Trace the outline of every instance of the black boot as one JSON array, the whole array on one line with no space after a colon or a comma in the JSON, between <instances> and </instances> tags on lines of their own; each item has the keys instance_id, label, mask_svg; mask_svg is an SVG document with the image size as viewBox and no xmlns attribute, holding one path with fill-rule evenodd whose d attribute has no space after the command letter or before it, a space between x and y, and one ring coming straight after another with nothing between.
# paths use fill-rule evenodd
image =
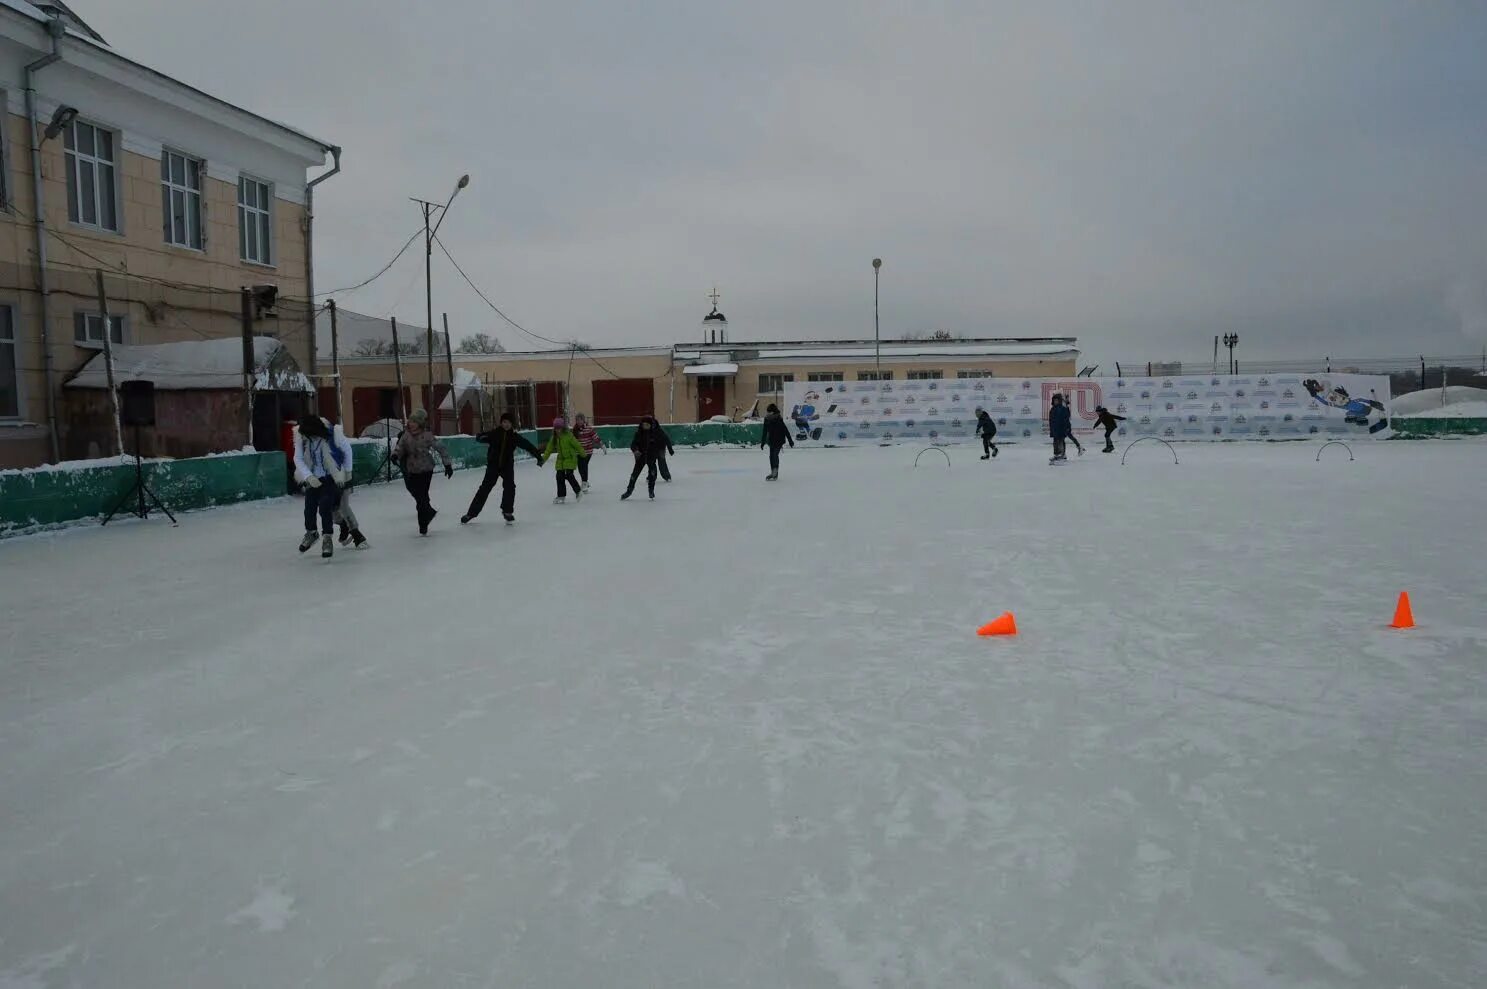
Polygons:
<instances>
[{"instance_id":1,"label":"black boot","mask_svg":"<svg viewBox=\"0 0 1487 989\"><path fill-rule=\"evenodd\" d=\"M304 553L313 547L319 537L318 531L313 530L308 530L299 546L299 552Z\"/></svg>"}]
</instances>

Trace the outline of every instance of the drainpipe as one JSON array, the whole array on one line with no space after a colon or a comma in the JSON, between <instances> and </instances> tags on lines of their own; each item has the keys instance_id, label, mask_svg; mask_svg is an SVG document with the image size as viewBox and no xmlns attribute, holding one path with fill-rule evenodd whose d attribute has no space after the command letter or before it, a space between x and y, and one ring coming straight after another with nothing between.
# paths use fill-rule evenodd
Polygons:
<instances>
[{"instance_id":1,"label":"drainpipe","mask_svg":"<svg viewBox=\"0 0 1487 989\"><path fill-rule=\"evenodd\" d=\"M313 194L315 186L337 174L341 169L341 147L328 148L333 157L333 168L307 183L305 194L305 242L306 292L308 303L307 319L309 338L309 373L313 378L317 369L316 313L314 290L313 257ZM318 409L318 391L316 399Z\"/></svg>"},{"instance_id":2,"label":"drainpipe","mask_svg":"<svg viewBox=\"0 0 1487 989\"><path fill-rule=\"evenodd\" d=\"M23 78L25 99L29 128L37 266L37 280L40 297L40 338L45 376L45 404L52 463L60 462L60 447L56 412L54 363L50 341L49 318L49 283L47 259L47 238L39 130L36 108L36 96L33 82L35 73L61 59L61 41L66 29L63 20L55 18L48 21L45 28L51 43L50 53L25 66Z\"/></svg>"}]
</instances>

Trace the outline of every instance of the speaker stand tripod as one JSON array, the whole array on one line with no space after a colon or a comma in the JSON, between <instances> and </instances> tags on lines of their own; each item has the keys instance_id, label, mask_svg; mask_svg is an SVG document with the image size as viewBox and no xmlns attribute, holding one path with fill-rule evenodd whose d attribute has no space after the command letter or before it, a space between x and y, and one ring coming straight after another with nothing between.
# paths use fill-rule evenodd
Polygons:
<instances>
[{"instance_id":1,"label":"speaker stand tripod","mask_svg":"<svg viewBox=\"0 0 1487 989\"><path fill-rule=\"evenodd\" d=\"M139 425L134 426L136 473L134 485L103 519L101 524L106 525L132 499L136 499L136 507L129 513L141 519L147 519L149 512L146 499L169 518L172 525L178 525L177 520L163 504L153 490L146 484L142 469L142 462L140 456L141 442Z\"/></svg>"}]
</instances>

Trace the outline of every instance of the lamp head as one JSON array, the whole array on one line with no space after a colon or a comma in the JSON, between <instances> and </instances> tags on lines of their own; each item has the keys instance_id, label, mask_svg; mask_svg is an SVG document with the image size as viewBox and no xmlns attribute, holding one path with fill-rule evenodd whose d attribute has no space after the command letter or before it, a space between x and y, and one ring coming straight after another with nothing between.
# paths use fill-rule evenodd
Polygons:
<instances>
[{"instance_id":1,"label":"lamp head","mask_svg":"<svg viewBox=\"0 0 1487 989\"><path fill-rule=\"evenodd\" d=\"M882 258L873 258L872 265L875 270L881 268L882 264Z\"/></svg>"},{"instance_id":2,"label":"lamp head","mask_svg":"<svg viewBox=\"0 0 1487 989\"><path fill-rule=\"evenodd\" d=\"M44 140L54 139L75 120L79 112L77 108L70 106L64 105L57 108L44 131Z\"/></svg>"},{"instance_id":3,"label":"lamp head","mask_svg":"<svg viewBox=\"0 0 1487 989\"><path fill-rule=\"evenodd\" d=\"M457 184L457 189L464 189L469 185L470 179L470 175L466 174L460 177Z\"/></svg>"}]
</instances>

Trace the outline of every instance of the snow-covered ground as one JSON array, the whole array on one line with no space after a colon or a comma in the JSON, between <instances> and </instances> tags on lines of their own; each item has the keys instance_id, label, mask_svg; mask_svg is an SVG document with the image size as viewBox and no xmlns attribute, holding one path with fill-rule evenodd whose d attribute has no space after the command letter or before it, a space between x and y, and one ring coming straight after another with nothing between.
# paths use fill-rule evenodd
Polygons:
<instances>
[{"instance_id":1,"label":"snow-covered ground","mask_svg":"<svg viewBox=\"0 0 1487 989\"><path fill-rule=\"evenodd\" d=\"M1391 415L1407 418L1437 418L1482 417L1487 416L1487 389L1465 386L1450 386L1444 389L1437 388L1414 392L1396 397L1391 401Z\"/></svg>"},{"instance_id":2,"label":"snow-covered ground","mask_svg":"<svg viewBox=\"0 0 1487 989\"><path fill-rule=\"evenodd\" d=\"M1313 444L1182 445L1180 467L1155 443L1050 469L1045 447L1013 446L988 464L961 446L950 469L911 448L790 451L775 485L759 452L680 450L656 502L617 500L626 456L596 457L597 491L580 505L551 506L551 470L519 469L518 526L456 524L477 475L435 480L435 534L418 538L401 487L357 494L372 551L299 557L300 508L288 500L186 515L177 530L156 519L0 542L5 608L0 702L0 987L699 987L1468 987L1487 979L1487 549L1480 532L1487 443L1356 443L1357 462ZM973 630L1006 609L1017 613L1019 638L978 639ZM1386 630L1399 590L1411 591L1419 629Z\"/></svg>"}]
</instances>

